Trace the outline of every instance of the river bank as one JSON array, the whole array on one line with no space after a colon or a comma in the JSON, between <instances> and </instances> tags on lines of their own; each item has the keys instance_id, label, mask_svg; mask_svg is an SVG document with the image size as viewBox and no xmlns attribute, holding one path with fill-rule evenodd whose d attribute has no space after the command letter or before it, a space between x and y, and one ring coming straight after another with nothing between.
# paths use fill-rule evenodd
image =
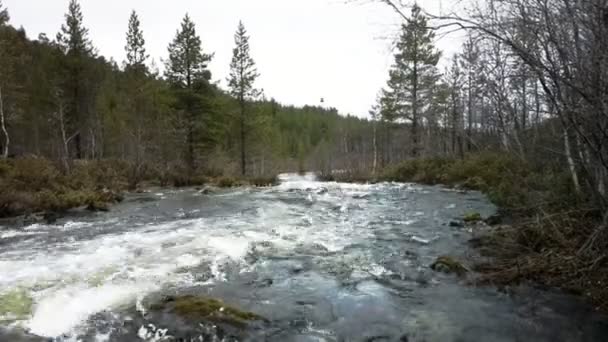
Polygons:
<instances>
[{"instance_id":1,"label":"river bank","mask_svg":"<svg viewBox=\"0 0 608 342\"><path fill-rule=\"evenodd\" d=\"M143 192L152 187L198 187L202 191L210 191L214 188L231 188L245 185L259 187L278 184L277 176L251 177L239 177L216 175L208 176L201 172L186 177L186 172L178 170L159 171L151 169L139 176L137 180L133 179L132 165L118 160L74 161L69 171L64 170L59 164L44 158L29 157L0 161L0 220L7 224L26 226L35 223L53 223L61 216L73 210L108 211L111 205L121 202L126 192Z\"/></svg>"},{"instance_id":2,"label":"river bank","mask_svg":"<svg viewBox=\"0 0 608 342\"><path fill-rule=\"evenodd\" d=\"M330 175L332 179L340 181L369 182L385 181L412 182L423 184L442 184L456 189L482 191L497 206L501 215L508 218L508 225L499 225L473 240L471 244L485 257L474 265L474 270L480 273L479 283L495 285L504 288L530 282L549 287L555 287L583 297L598 309L608 312L608 257L604 241L589 249L589 241L597 227L602 225L602 212L590 205L591 201L582 194L576 194L568 173L558 165L531 165L511 156L503 154L482 153L467 156L463 159L440 158L412 160L388 169L375 176L358 173L345 173Z\"/></svg>"}]
</instances>

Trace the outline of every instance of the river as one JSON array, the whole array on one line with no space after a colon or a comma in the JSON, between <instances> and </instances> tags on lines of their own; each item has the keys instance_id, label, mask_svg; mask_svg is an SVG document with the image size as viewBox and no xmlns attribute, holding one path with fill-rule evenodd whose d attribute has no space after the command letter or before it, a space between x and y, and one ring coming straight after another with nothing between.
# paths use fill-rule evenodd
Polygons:
<instances>
[{"instance_id":1,"label":"river","mask_svg":"<svg viewBox=\"0 0 608 342\"><path fill-rule=\"evenodd\" d=\"M216 341L248 340L255 341L608 341L608 320L574 298L557 292L521 287L511 296L494 288L468 286L456 276L436 273L428 267L437 257L445 254L464 257L475 252L466 247L470 234L467 228L452 227L447 223L472 211L490 216L496 209L478 192L461 193L437 187L390 183L367 185L318 182L312 176L282 175L279 186L262 189L241 188L204 194L194 189L160 189L144 194L131 194L110 212L69 216L52 225L36 224L23 229L0 227L0 341L162 341L174 339ZM263 316L266 320L243 327L236 333L220 332L210 322L188 327L167 316L149 314L149 302L167 295L202 294Z\"/></svg>"}]
</instances>

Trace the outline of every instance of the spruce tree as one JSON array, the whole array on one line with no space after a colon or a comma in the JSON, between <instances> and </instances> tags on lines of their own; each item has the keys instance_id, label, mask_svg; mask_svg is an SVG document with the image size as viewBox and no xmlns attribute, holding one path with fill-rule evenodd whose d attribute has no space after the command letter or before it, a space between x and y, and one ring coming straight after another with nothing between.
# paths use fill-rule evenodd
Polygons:
<instances>
[{"instance_id":1,"label":"spruce tree","mask_svg":"<svg viewBox=\"0 0 608 342\"><path fill-rule=\"evenodd\" d=\"M389 79L385 93L385 101L390 110L396 112L399 117L411 123L411 155L415 157L419 156L420 144L419 130L425 110L432 100L433 87L439 78L437 67L441 52L436 51L433 42L435 34L427 25L427 19L421 11L420 7L413 5L410 21L402 25L402 33L396 45L397 51L394 64L389 73Z\"/></svg>"},{"instance_id":2,"label":"spruce tree","mask_svg":"<svg viewBox=\"0 0 608 342\"><path fill-rule=\"evenodd\" d=\"M254 99L259 96L260 91L255 88L254 84L259 75L254 61L250 54L250 50L249 37L242 21L240 21L234 37L235 43L232 60L230 66L230 76L228 80L231 95L239 101L240 112L239 122L240 134L241 164L241 171L242 175L246 175L246 156L247 118L246 109L247 101Z\"/></svg>"},{"instance_id":3,"label":"spruce tree","mask_svg":"<svg viewBox=\"0 0 608 342\"><path fill-rule=\"evenodd\" d=\"M166 62L166 69L165 74L166 78L178 94L179 101L178 105L185 116L183 120L187 142L186 159L190 173L195 170L195 148L197 131L200 131L203 102L203 93L208 87L211 74L208 68L208 64L212 59L213 55L203 53L201 40L196 31L195 25L187 13L175 37L168 47L169 58Z\"/></svg>"},{"instance_id":4,"label":"spruce tree","mask_svg":"<svg viewBox=\"0 0 608 342\"><path fill-rule=\"evenodd\" d=\"M128 30L126 38L126 44L125 48L126 54L126 64L128 69L143 70L146 68L145 63L149 56L146 52L145 45L145 40L141 28L141 24L137 13L133 10L129 19Z\"/></svg>"}]
</instances>

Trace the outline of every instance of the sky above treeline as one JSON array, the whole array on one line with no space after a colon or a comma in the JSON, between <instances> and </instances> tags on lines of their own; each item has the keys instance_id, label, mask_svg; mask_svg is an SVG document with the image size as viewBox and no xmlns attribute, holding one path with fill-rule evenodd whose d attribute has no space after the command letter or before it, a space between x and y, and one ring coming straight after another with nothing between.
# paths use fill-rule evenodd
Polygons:
<instances>
[{"instance_id":1,"label":"sky above treeline","mask_svg":"<svg viewBox=\"0 0 608 342\"><path fill-rule=\"evenodd\" d=\"M391 46L399 31L399 16L385 5L366 0L176 0L168 2L141 0L81 0L86 25L95 46L100 54L121 63L125 57L124 49L128 18L133 8L137 11L142 22L148 52L157 65L162 66L169 42L173 39L183 17L188 12L195 23L206 53L216 53L210 66L214 81L225 87L234 43L233 36L239 20L243 21L251 37L251 50L261 75L257 87L264 89L265 95L285 104L302 105L319 105L321 98L325 99L324 106L336 107L341 113L365 117L374 102L379 89L386 83L388 69L392 63ZM11 15L11 25L24 27L30 38L36 38L39 33L46 33L50 38L54 38L64 20L69 0L3 0ZM456 35L438 39L437 45L448 57L460 48L460 40ZM430 10L437 10L456 0L424 0L418 2Z\"/></svg>"}]
</instances>

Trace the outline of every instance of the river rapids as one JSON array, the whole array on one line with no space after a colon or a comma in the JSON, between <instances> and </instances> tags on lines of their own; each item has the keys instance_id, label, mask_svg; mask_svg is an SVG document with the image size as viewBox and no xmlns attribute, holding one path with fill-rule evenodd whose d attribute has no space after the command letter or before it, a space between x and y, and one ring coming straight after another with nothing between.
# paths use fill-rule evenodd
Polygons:
<instances>
[{"instance_id":1,"label":"river rapids","mask_svg":"<svg viewBox=\"0 0 608 342\"><path fill-rule=\"evenodd\" d=\"M473 211L490 216L496 209L478 192L461 193L437 187L390 183L359 185L316 181L314 176L282 175L279 186L263 189L241 188L204 194L194 189L176 190L160 189L144 194L132 194L108 213L70 215L53 225L36 224L25 228L0 227L0 341L12 342L33 341L363 341L608 341L608 320L567 295L523 286L514 296L494 289L468 286L455 276L433 272L428 266L441 254L462 257L475 252L468 248L469 228L450 227L449 222ZM204 321L191 327L166 315L150 314L150 303L165 295L195 294L218 299L234 307L253 312L266 319L229 331L220 331L215 325Z\"/></svg>"}]
</instances>

